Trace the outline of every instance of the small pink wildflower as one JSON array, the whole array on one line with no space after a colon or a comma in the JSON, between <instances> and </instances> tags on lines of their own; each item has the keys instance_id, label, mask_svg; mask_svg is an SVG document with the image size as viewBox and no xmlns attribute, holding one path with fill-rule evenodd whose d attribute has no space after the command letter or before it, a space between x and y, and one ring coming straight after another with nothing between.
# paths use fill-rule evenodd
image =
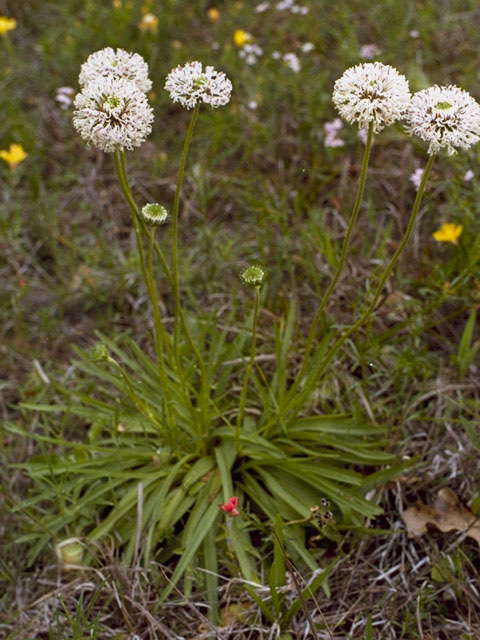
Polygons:
<instances>
[{"instance_id":1,"label":"small pink wildflower","mask_svg":"<svg viewBox=\"0 0 480 640\"><path fill-rule=\"evenodd\" d=\"M463 179L464 181L468 182L472 180L474 176L474 172L470 169L464 174Z\"/></svg>"},{"instance_id":2,"label":"small pink wildflower","mask_svg":"<svg viewBox=\"0 0 480 640\"><path fill-rule=\"evenodd\" d=\"M343 124L341 118L335 118L333 121L327 122L324 125L325 136L324 145L327 147L340 147L345 145L343 140L337 137L337 133L343 128Z\"/></svg>"},{"instance_id":3,"label":"small pink wildflower","mask_svg":"<svg viewBox=\"0 0 480 640\"><path fill-rule=\"evenodd\" d=\"M366 44L361 47L360 52L360 56L364 59L371 60L378 56L382 52L377 45L373 43L369 43L371 44Z\"/></svg>"},{"instance_id":4,"label":"small pink wildflower","mask_svg":"<svg viewBox=\"0 0 480 640\"><path fill-rule=\"evenodd\" d=\"M412 183L418 192L421 183L424 172L424 169L420 168L417 168L411 175L409 179Z\"/></svg>"}]
</instances>

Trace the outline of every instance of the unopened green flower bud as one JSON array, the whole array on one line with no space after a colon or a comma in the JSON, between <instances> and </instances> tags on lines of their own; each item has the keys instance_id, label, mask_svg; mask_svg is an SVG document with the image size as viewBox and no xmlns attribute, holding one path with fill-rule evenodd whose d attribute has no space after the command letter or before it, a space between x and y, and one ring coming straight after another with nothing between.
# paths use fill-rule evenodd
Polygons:
<instances>
[{"instance_id":1,"label":"unopened green flower bud","mask_svg":"<svg viewBox=\"0 0 480 640\"><path fill-rule=\"evenodd\" d=\"M261 285L265 275L265 271L258 265L254 265L249 267L242 272L241 277L244 283L250 286L258 287Z\"/></svg>"},{"instance_id":2,"label":"unopened green flower bud","mask_svg":"<svg viewBox=\"0 0 480 640\"><path fill-rule=\"evenodd\" d=\"M143 221L147 224L151 226L159 226L167 222L168 218L168 213L165 207L157 203L151 203L143 206L140 215Z\"/></svg>"},{"instance_id":3,"label":"unopened green flower bud","mask_svg":"<svg viewBox=\"0 0 480 640\"><path fill-rule=\"evenodd\" d=\"M95 345L91 351L91 359L96 362L101 362L108 361L109 357L109 353L106 345L102 343L97 343L99 344Z\"/></svg>"},{"instance_id":4,"label":"unopened green flower bud","mask_svg":"<svg viewBox=\"0 0 480 640\"><path fill-rule=\"evenodd\" d=\"M77 538L71 538L61 542L56 545L56 552L59 562L63 565L67 566L80 564L83 558L84 552L84 547Z\"/></svg>"}]
</instances>

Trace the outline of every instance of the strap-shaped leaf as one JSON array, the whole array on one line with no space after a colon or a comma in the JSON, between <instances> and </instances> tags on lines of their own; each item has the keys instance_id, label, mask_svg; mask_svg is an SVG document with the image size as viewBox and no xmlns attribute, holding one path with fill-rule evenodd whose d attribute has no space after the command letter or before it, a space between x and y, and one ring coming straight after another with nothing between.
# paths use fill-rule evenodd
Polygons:
<instances>
[{"instance_id":1,"label":"strap-shaped leaf","mask_svg":"<svg viewBox=\"0 0 480 640\"><path fill-rule=\"evenodd\" d=\"M202 543L209 530L219 515L220 511L216 502L213 502L207 506L205 503L205 508L203 512L196 522L196 526L195 535L189 535L183 552L171 578L171 583L164 589L159 598L159 602L163 602L168 596L197 552L198 548Z\"/></svg>"}]
</instances>

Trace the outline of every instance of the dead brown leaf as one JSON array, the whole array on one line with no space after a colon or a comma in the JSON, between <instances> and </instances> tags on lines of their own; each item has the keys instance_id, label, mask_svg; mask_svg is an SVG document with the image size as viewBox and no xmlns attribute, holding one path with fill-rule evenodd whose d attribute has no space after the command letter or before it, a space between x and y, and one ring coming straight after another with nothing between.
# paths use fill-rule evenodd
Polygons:
<instances>
[{"instance_id":1,"label":"dead brown leaf","mask_svg":"<svg viewBox=\"0 0 480 640\"><path fill-rule=\"evenodd\" d=\"M433 526L443 532L459 531L466 532L468 537L473 538L480 545L480 522L467 508L463 506L455 493L446 486L439 491L433 506L426 505L418 501L414 506L407 508L401 515L406 526L409 537L417 537L427 532L428 525Z\"/></svg>"}]
</instances>

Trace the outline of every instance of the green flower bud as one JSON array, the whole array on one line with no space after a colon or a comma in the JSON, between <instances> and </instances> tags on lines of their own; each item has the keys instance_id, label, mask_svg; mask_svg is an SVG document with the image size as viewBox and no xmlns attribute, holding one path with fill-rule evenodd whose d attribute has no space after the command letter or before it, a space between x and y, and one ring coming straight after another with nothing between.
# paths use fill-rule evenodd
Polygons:
<instances>
[{"instance_id":1,"label":"green flower bud","mask_svg":"<svg viewBox=\"0 0 480 640\"><path fill-rule=\"evenodd\" d=\"M96 362L104 362L109 360L109 353L106 345L102 343L97 343L99 344L95 345L91 351L91 359Z\"/></svg>"},{"instance_id":2,"label":"green flower bud","mask_svg":"<svg viewBox=\"0 0 480 640\"><path fill-rule=\"evenodd\" d=\"M159 226L167 222L168 218L168 213L165 207L157 203L151 203L143 206L143 207L140 213L140 216L145 223L150 226Z\"/></svg>"},{"instance_id":3,"label":"green flower bud","mask_svg":"<svg viewBox=\"0 0 480 640\"><path fill-rule=\"evenodd\" d=\"M262 283L265 275L265 271L261 267L257 265L252 265L246 269L242 272L241 277L244 283L250 286L259 287Z\"/></svg>"},{"instance_id":4,"label":"green flower bud","mask_svg":"<svg viewBox=\"0 0 480 640\"><path fill-rule=\"evenodd\" d=\"M67 566L80 564L83 558L84 552L84 546L79 542L77 538L71 538L61 542L56 545L56 551L57 557L60 563Z\"/></svg>"}]
</instances>

